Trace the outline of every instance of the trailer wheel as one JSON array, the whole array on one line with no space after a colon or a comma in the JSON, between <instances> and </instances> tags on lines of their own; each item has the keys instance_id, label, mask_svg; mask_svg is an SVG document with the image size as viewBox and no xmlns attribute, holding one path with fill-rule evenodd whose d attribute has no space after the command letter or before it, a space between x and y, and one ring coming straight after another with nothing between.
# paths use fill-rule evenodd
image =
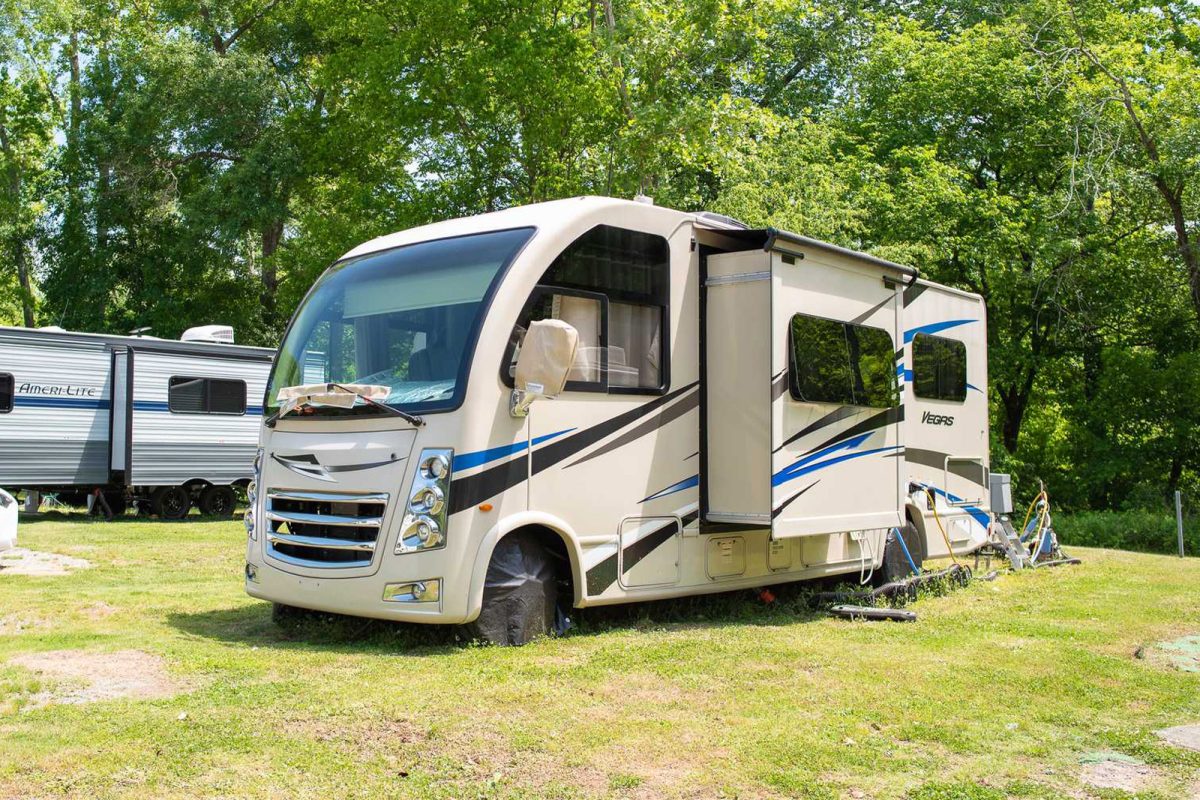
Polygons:
<instances>
[{"instance_id":1,"label":"trailer wheel","mask_svg":"<svg viewBox=\"0 0 1200 800\"><path fill-rule=\"evenodd\" d=\"M519 646L554 632L560 586L560 571L563 567L558 557L547 549L533 532L521 531L502 538L493 552L486 576L481 612L478 618L466 626L469 635L501 646L512 645Z\"/></svg>"},{"instance_id":2,"label":"trailer wheel","mask_svg":"<svg viewBox=\"0 0 1200 800\"><path fill-rule=\"evenodd\" d=\"M914 574L913 565L920 569L927 554L926 542L912 522L907 522L903 527L889 531L884 550L883 563L876 575L881 583L887 583L902 580ZM897 535L898 531L913 562L911 565Z\"/></svg>"},{"instance_id":3,"label":"trailer wheel","mask_svg":"<svg viewBox=\"0 0 1200 800\"><path fill-rule=\"evenodd\" d=\"M163 486L155 489L151 495L151 510L153 514L163 519L178 520L186 517L191 506L191 500L190 495L186 489L180 486Z\"/></svg>"},{"instance_id":4,"label":"trailer wheel","mask_svg":"<svg viewBox=\"0 0 1200 800\"><path fill-rule=\"evenodd\" d=\"M233 489L228 486L208 485L201 493L199 499L199 508L202 514L222 518L228 518L233 515L236 503L236 497Z\"/></svg>"}]
</instances>

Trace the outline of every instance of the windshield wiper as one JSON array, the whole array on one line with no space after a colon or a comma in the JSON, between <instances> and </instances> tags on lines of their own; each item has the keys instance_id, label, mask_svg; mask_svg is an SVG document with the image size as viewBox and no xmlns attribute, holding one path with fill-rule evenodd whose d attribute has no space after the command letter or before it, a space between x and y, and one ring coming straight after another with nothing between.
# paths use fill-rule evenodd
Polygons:
<instances>
[{"instance_id":1,"label":"windshield wiper","mask_svg":"<svg viewBox=\"0 0 1200 800\"><path fill-rule=\"evenodd\" d=\"M364 394L356 391L344 385L330 382L329 387L334 387L354 396L366 404L378 409L389 415L399 417L416 427L422 427L426 421L421 417L379 402ZM274 428L281 416L281 412L276 412L264 419L264 424L268 427Z\"/></svg>"},{"instance_id":2,"label":"windshield wiper","mask_svg":"<svg viewBox=\"0 0 1200 800\"><path fill-rule=\"evenodd\" d=\"M331 383L330 385L353 395L362 400L369 405L379 409L392 416L398 416L416 427L420 427L425 424L424 419L421 417L383 403L378 402L367 395L356 391L344 385L336 383Z\"/></svg>"}]
</instances>

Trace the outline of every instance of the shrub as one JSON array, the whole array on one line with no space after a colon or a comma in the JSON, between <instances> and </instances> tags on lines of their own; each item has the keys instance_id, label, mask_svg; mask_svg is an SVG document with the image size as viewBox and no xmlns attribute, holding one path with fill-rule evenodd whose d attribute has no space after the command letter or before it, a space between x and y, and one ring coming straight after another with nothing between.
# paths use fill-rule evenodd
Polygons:
<instances>
[{"instance_id":1,"label":"shrub","mask_svg":"<svg viewBox=\"0 0 1200 800\"><path fill-rule=\"evenodd\" d=\"M1053 525L1062 545L1074 545L1166 554L1177 554L1178 550L1175 514L1165 510L1131 510L1127 511L1090 511L1053 513ZM1192 556L1200 555L1200 519L1184 517L1185 553Z\"/></svg>"}]
</instances>

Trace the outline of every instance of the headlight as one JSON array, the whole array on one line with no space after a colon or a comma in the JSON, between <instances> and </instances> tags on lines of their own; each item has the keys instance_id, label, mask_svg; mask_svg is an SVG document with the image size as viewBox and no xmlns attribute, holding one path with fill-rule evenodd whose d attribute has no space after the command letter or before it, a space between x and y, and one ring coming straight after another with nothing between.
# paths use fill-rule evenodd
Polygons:
<instances>
[{"instance_id":1,"label":"headlight","mask_svg":"<svg viewBox=\"0 0 1200 800\"><path fill-rule=\"evenodd\" d=\"M253 463L253 473L255 480L260 479L264 455L264 451L261 447L256 449L256 454Z\"/></svg>"},{"instance_id":2,"label":"headlight","mask_svg":"<svg viewBox=\"0 0 1200 800\"><path fill-rule=\"evenodd\" d=\"M452 468L453 451L449 449L424 449L421 453L408 496L408 503L395 548L395 553L400 554L432 549L444 546L447 515L447 500Z\"/></svg>"},{"instance_id":3,"label":"headlight","mask_svg":"<svg viewBox=\"0 0 1200 800\"><path fill-rule=\"evenodd\" d=\"M256 540L255 517L253 507L252 507L246 511L244 517L244 523L248 536L252 540Z\"/></svg>"}]
</instances>

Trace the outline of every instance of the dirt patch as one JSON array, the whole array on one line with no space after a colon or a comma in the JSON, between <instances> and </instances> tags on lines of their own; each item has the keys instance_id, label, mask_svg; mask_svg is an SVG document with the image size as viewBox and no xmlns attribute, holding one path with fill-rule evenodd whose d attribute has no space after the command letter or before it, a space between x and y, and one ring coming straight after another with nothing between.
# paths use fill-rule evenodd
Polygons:
<instances>
[{"instance_id":1,"label":"dirt patch","mask_svg":"<svg viewBox=\"0 0 1200 800\"><path fill-rule=\"evenodd\" d=\"M46 626L45 621L39 618L32 617L15 614L8 614L6 615L0 615L0 636L21 634L32 630L42 628Z\"/></svg>"},{"instance_id":2,"label":"dirt patch","mask_svg":"<svg viewBox=\"0 0 1200 800\"><path fill-rule=\"evenodd\" d=\"M82 612L91 620L97 620L105 618L120 610L117 607L102 601L98 601L82 608Z\"/></svg>"},{"instance_id":3,"label":"dirt patch","mask_svg":"<svg viewBox=\"0 0 1200 800\"><path fill-rule=\"evenodd\" d=\"M44 576L62 576L79 569L85 569L93 566L87 560L60 554L32 551L21 547L0 553L0 576L9 575Z\"/></svg>"},{"instance_id":4,"label":"dirt patch","mask_svg":"<svg viewBox=\"0 0 1200 800\"><path fill-rule=\"evenodd\" d=\"M1156 731L1156 735L1170 745L1177 747L1200 751L1200 724L1194 724L1174 727Z\"/></svg>"},{"instance_id":5,"label":"dirt patch","mask_svg":"<svg viewBox=\"0 0 1200 800\"><path fill-rule=\"evenodd\" d=\"M25 708L41 707L52 703L77 704L122 698L151 699L170 697L182 690L171 678L161 657L140 651L128 650L109 653L68 650L17 655L8 662L36 672L55 685L26 699Z\"/></svg>"},{"instance_id":6,"label":"dirt patch","mask_svg":"<svg viewBox=\"0 0 1200 800\"><path fill-rule=\"evenodd\" d=\"M1161 776L1156 769L1132 757L1119 753L1093 753L1084 758L1084 765L1080 777L1084 783L1095 788L1110 789L1117 789L1132 793L1143 791L1158 782Z\"/></svg>"}]
</instances>

